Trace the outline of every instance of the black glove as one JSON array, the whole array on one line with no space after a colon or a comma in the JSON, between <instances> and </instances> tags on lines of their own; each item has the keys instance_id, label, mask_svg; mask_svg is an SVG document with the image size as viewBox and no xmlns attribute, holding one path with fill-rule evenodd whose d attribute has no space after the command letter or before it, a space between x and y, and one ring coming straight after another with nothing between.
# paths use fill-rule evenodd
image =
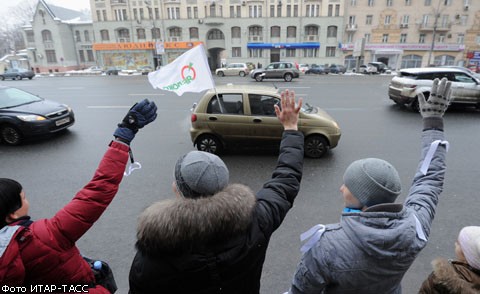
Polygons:
<instances>
[{"instance_id":1,"label":"black glove","mask_svg":"<svg viewBox=\"0 0 480 294\"><path fill-rule=\"evenodd\" d=\"M145 99L140 102L133 105L123 120L118 126L114 133L115 137L128 144L132 141L134 137L138 130L156 119L157 115L157 108L154 102L151 102Z\"/></svg>"}]
</instances>

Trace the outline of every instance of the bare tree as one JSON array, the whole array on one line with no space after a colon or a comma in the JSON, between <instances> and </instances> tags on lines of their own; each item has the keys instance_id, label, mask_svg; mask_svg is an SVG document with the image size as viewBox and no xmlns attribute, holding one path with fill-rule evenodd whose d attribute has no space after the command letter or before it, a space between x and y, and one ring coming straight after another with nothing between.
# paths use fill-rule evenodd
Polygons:
<instances>
[{"instance_id":1,"label":"bare tree","mask_svg":"<svg viewBox=\"0 0 480 294\"><path fill-rule=\"evenodd\" d=\"M22 26L29 24L33 17L38 1L39 0L23 0L14 6L8 9L7 17L4 20L4 24L0 28L0 56L10 53L12 51L16 51L25 48L25 43L23 37L22 30Z\"/></svg>"}]
</instances>

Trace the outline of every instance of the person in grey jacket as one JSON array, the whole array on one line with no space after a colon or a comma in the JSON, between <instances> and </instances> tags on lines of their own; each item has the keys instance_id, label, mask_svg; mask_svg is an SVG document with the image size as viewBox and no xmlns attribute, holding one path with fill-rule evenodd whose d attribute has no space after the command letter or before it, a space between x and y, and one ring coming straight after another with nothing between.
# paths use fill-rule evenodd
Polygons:
<instances>
[{"instance_id":1,"label":"person in grey jacket","mask_svg":"<svg viewBox=\"0 0 480 294\"><path fill-rule=\"evenodd\" d=\"M308 240L301 249L304 253L295 273L289 293L383 293L401 293L401 280L421 250L426 246L439 197L442 191L446 166L445 161L448 144L445 140L443 128L443 115L449 104L451 83L444 79L440 81L436 79L433 84L428 101L420 92L419 96L420 112L423 118L423 127L421 143L421 159L404 205L394 203L401 192L401 182L397 171L391 164L381 159L369 158L354 161L344 172L344 184L339 188L344 197L345 207L339 223L327 225L317 225L302 235L301 239Z\"/></svg>"}]
</instances>

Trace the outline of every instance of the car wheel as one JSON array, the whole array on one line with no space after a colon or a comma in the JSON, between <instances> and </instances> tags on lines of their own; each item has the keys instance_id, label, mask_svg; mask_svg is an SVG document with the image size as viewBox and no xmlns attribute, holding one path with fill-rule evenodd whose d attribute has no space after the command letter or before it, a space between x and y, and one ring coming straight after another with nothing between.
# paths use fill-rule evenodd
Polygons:
<instances>
[{"instance_id":1,"label":"car wheel","mask_svg":"<svg viewBox=\"0 0 480 294\"><path fill-rule=\"evenodd\" d=\"M263 76L260 74L256 74L255 77L255 79L257 82L261 82L263 80Z\"/></svg>"},{"instance_id":2,"label":"car wheel","mask_svg":"<svg viewBox=\"0 0 480 294\"><path fill-rule=\"evenodd\" d=\"M32 80L33 77L28 77L29 80Z\"/></svg>"},{"instance_id":3,"label":"car wheel","mask_svg":"<svg viewBox=\"0 0 480 294\"><path fill-rule=\"evenodd\" d=\"M245 72L241 71L240 73L239 71L239 76L242 77L244 77L246 75Z\"/></svg>"},{"instance_id":4,"label":"car wheel","mask_svg":"<svg viewBox=\"0 0 480 294\"><path fill-rule=\"evenodd\" d=\"M18 75L16 77L17 80L22 80L22 76Z\"/></svg>"},{"instance_id":5,"label":"car wheel","mask_svg":"<svg viewBox=\"0 0 480 294\"><path fill-rule=\"evenodd\" d=\"M15 127L8 125L4 126L0 129L0 136L3 142L4 142L8 145L18 145L21 143L22 139L22 135Z\"/></svg>"},{"instance_id":6,"label":"car wheel","mask_svg":"<svg viewBox=\"0 0 480 294\"><path fill-rule=\"evenodd\" d=\"M312 158L319 158L323 156L328 150L328 143L324 136L318 135L310 135L305 139L305 143L304 150L305 156Z\"/></svg>"},{"instance_id":7,"label":"car wheel","mask_svg":"<svg viewBox=\"0 0 480 294\"><path fill-rule=\"evenodd\" d=\"M196 144L198 150L215 154L220 154L222 151L223 147L221 142L216 136L208 134L206 134L198 137L195 143L195 146Z\"/></svg>"},{"instance_id":8,"label":"car wheel","mask_svg":"<svg viewBox=\"0 0 480 294\"><path fill-rule=\"evenodd\" d=\"M293 78L293 76L291 74L287 73L286 75L285 73L284 80L287 82L291 82Z\"/></svg>"},{"instance_id":9,"label":"car wheel","mask_svg":"<svg viewBox=\"0 0 480 294\"><path fill-rule=\"evenodd\" d=\"M224 77L224 72L223 71L219 71L217 74L218 76L223 77Z\"/></svg>"},{"instance_id":10,"label":"car wheel","mask_svg":"<svg viewBox=\"0 0 480 294\"><path fill-rule=\"evenodd\" d=\"M5 77L4 76L0 76L0 80L4 81L5 79Z\"/></svg>"}]
</instances>

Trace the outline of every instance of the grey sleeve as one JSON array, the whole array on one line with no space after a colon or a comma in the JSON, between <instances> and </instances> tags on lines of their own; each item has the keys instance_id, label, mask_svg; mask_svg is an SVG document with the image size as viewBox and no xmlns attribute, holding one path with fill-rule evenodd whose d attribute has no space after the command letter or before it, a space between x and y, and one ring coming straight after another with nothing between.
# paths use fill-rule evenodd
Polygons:
<instances>
[{"instance_id":1,"label":"grey sleeve","mask_svg":"<svg viewBox=\"0 0 480 294\"><path fill-rule=\"evenodd\" d=\"M303 255L294 275L291 287L288 293L297 294L315 294L322 293L327 284L324 274L322 269L326 268L325 261L324 252L315 246L308 251Z\"/></svg>"}]
</instances>

